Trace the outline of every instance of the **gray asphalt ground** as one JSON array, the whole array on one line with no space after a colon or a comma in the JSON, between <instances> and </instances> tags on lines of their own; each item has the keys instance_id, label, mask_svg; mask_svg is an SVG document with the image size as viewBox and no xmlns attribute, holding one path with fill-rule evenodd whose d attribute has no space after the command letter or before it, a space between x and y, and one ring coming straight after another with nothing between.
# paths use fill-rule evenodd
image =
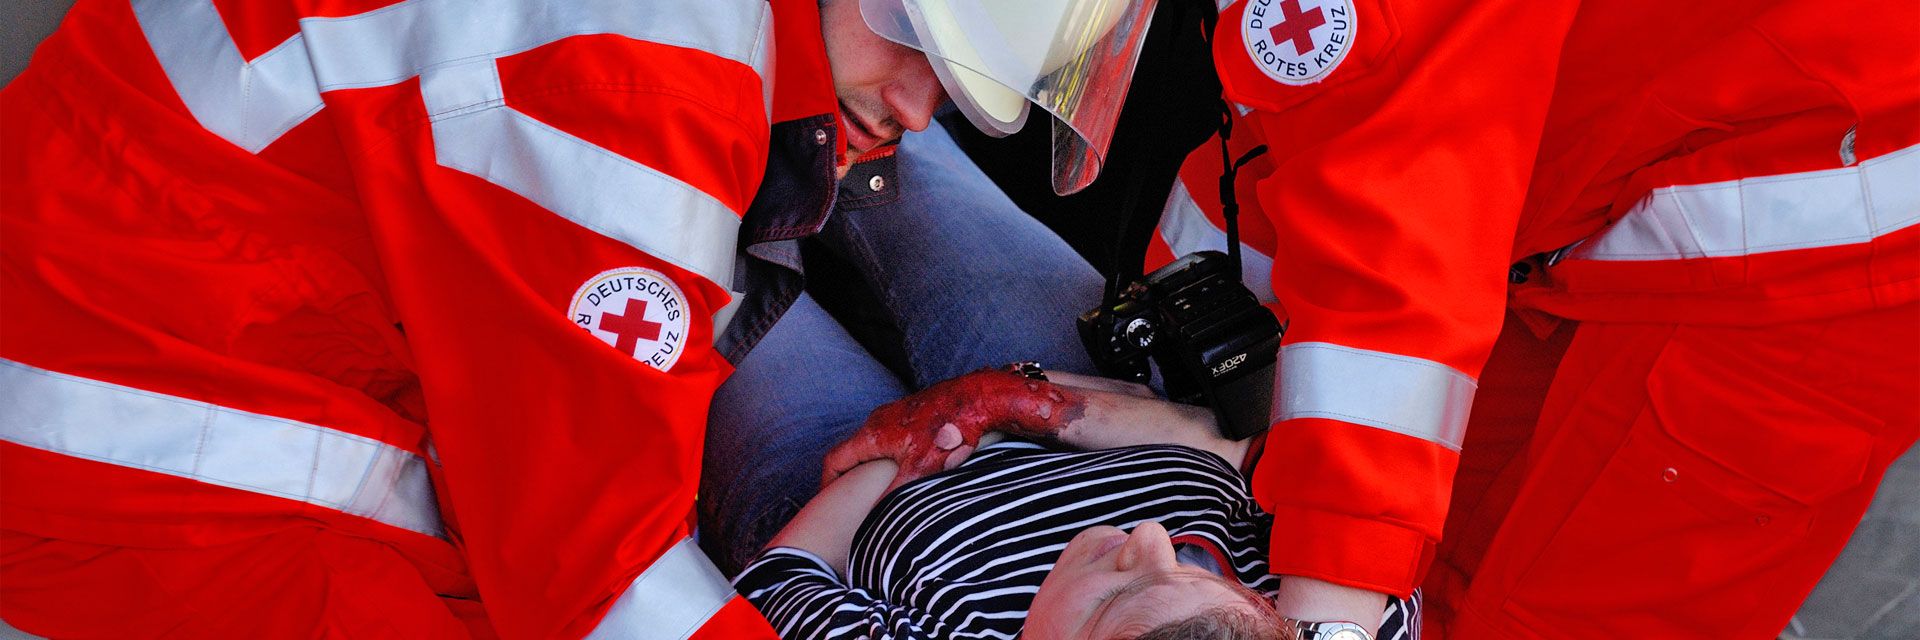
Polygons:
<instances>
[{"instance_id":1,"label":"gray asphalt ground","mask_svg":"<svg viewBox=\"0 0 1920 640\"><path fill-rule=\"evenodd\" d=\"M1869 511L1842 554L1781 637L1794 640L1913 640L1920 637L1920 446L1909 451L1891 467Z\"/></svg>"},{"instance_id":2,"label":"gray asphalt ground","mask_svg":"<svg viewBox=\"0 0 1920 640\"><path fill-rule=\"evenodd\" d=\"M1889 472L1872 507L1842 555L1781 636L1787 640L1920 640L1920 447L1902 457ZM0 3L0 86L11 79L23 68L34 46L52 30L71 2L67 0L29 0ZM0 640L29 637L0 622Z\"/></svg>"}]
</instances>

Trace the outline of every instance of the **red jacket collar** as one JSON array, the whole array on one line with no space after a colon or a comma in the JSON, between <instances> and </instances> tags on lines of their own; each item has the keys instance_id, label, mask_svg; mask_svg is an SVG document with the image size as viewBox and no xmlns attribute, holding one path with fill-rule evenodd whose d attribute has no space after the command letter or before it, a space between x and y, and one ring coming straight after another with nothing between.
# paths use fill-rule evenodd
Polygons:
<instances>
[{"instance_id":1,"label":"red jacket collar","mask_svg":"<svg viewBox=\"0 0 1920 640\"><path fill-rule=\"evenodd\" d=\"M823 37L818 0L769 0L774 22L774 84L771 115L774 123L834 113L837 128L845 127L838 120L839 107ZM845 158L846 143L843 136L835 135L838 158Z\"/></svg>"}]
</instances>

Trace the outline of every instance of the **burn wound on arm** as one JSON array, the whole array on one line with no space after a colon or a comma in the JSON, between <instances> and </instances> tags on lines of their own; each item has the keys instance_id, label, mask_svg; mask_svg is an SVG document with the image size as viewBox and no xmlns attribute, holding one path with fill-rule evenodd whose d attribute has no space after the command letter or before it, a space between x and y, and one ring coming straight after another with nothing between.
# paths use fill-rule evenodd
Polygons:
<instances>
[{"instance_id":1,"label":"burn wound on arm","mask_svg":"<svg viewBox=\"0 0 1920 640\"><path fill-rule=\"evenodd\" d=\"M916 394L876 409L859 431L828 454L823 481L829 481L861 462L877 459L892 459L900 464L900 483L953 466L978 446L982 434L994 431L1038 439L1054 439L1069 424L1086 414L1086 394L1074 389L994 369L982 369L932 386Z\"/></svg>"}]
</instances>

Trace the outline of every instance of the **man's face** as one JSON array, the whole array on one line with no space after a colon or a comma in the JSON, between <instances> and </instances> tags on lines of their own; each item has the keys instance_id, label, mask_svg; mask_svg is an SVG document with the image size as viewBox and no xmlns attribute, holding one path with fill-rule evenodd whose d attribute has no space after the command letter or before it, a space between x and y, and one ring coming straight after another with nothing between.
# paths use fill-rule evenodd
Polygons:
<instances>
[{"instance_id":1,"label":"man's face","mask_svg":"<svg viewBox=\"0 0 1920 640\"><path fill-rule=\"evenodd\" d=\"M872 31L862 19L858 0L823 0L821 11L823 36L846 130L842 133L848 141L848 158L854 158L876 147L899 138L905 130L920 131L927 127L934 112L945 100L944 92L924 53L885 39Z\"/></svg>"},{"instance_id":2,"label":"man's face","mask_svg":"<svg viewBox=\"0 0 1920 640\"><path fill-rule=\"evenodd\" d=\"M1108 525L1085 529L1068 543L1032 600L1022 637L1034 640L1090 640L1113 637L1126 637L1215 608L1238 608L1257 615L1259 611L1232 583L1206 570L1179 564L1167 531L1156 522L1146 522L1129 533Z\"/></svg>"}]
</instances>

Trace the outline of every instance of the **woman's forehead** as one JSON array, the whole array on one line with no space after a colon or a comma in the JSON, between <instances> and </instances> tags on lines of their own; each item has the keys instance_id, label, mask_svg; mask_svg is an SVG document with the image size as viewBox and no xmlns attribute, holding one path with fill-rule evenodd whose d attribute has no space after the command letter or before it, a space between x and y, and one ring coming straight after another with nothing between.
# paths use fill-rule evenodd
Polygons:
<instances>
[{"instance_id":1,"label":"woman's forehead","mask_svg":"<svg viewBox=\"0 0 1920 640\"><path fill-rule=\"evenodd\" d=\"M1249 597L1258 597L1237 584L1228 582L1225 578L1210 573L1181 571L1165 573L1136 583L1117 595L1104 606L1101 615L1094 621L1099 628L1115 629L1145 624L1151 626L1193 615L1208 609L1224 607L1257 609Z\"/></svg>"}]
</instances>

